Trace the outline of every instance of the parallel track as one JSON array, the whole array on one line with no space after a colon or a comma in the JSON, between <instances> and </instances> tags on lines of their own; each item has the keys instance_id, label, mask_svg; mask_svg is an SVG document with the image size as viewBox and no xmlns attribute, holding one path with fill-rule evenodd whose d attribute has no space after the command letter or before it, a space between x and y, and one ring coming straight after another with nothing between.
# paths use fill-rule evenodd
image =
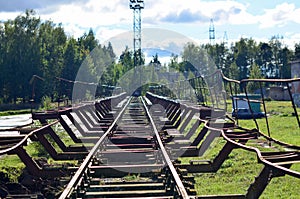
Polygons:
<instances>
[{"instance_id":1,"label":"parallel track","mask_svg":"<svg viewBox=\"0 0 300 199\"><path fill-rule=\"evenodd\" d=\"M108 129L99 139L74 175L65 189L59 198L61 199L70 198L103 198L107 197L111 198L124 197L150 197L171 198L175 197L182 198L190 198L187 191L165 148L160 135L145 103L142 98L130 97L124 106ZM127 175L132 175L133 179L129 179Z\"/></svg>"},{"instance_id":2,"label":"parallel track","mask_svg":"<svg viewBox=\"0 0 300 199\"><path fill-rule=\"evenodd\" d=\"M52 186L58 181L60 186L50 193L56 193L55 198L161 198L258 198L262 193L272 178L287 175L300 178L299 170L294 170L293 165L300 163L300 147L281 142L266 135L258 129L248 129L240 127L236 121L229 117L224 110L203 105L184 104L149 92L143 97L126 97L126 93L96 101L82 104L72 107L63 107L56 111L49 111L33 113L33 119L41 122L41 127L37 128L22 129L21 135L0 136L0 154L17 154L24 163L29 174L36 177ZM195 180L192 173L216 173L232 151L238 147L256 154L258 162L263 164L263 169L249 186L246 193L208 196L204 195L197 195L194 188ZM73 160L77 161L74 165L58 167L51 165L41 165L27 154L25 147L29 139L43 145L53 160ZM199 159L211 146L214 139L224 139L225 143L219 153L211 160ZM30 193L11 194L9 189L7 198L20 198L49 197L43 193L44 189L32 189ZM61 128L73 143L69 146L65 145L55 129L57 127ZM190 158L188 163L179 161L178 157L186 157ZM273 147L262 148L262 143L269 143ZM195 88L200 85L198 79L194 79ZM240 82L227 79L225 80L239 85ZM56 147L52 147L51 140L56 143ZM204 96L199 91L199 100ZM163 107L163 111L158 107Z\"/></svg>"}]
</instances>

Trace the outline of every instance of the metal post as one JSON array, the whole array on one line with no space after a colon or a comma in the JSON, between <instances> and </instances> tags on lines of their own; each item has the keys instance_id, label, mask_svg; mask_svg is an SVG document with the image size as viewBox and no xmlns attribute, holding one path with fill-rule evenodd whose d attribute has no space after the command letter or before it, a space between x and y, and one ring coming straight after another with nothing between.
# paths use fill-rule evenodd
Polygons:
<instances>
[{"instance_id":1,"label":"metal post","mask_svg":"<svg viewBox=\"0 0 300 199\"><path fill-rule=\"evenodd\" d=\"M265 118L268 134L268 136L271 137L270 132L270 130L267 116L267 112L265 103L264 98L263 90L262 88L262 84L260 81L259 84L261 93L263 106L265 114ZM271 140L269 143L269 146L271 146Z\"/></svg>"},{"instance_id":2,"label":"metal post","mask_svg":"<svg viewBox=\"0 0 300 199\"><path fill-rule=\"evenodd\" d=\"M141 9L144 9L144 1L142 0L130 0L130 9L133 9L133 31L134 37L133 41L134 53L134 67L141 65L141 24Z\"/></svg>"},{"instance_id":3,"label":"metal post","mask_svg":"<svg viewBox=\"0 0 300 199\"><path fill-rule=\"evenodd\" d=\"M298 124L299 128L300 127L300 123L298 114L294 100L292 95L291 90L289 86L289 83L286 83L288 91L292 104L294 112L295 113Z\"/></svg>"},{"instance_id":4,"label":"metal post","mask_svg":"<svg viewBox=\"0 0 300 199\"><path fill-rule=\"evenodd\" d=\"M247 91L247 87L246 89L247 85L248 82L245 82L244 87L245 85L244 89L245 93L249 108L250 111L253 119L255 123L257 131L258 130L260 130L259 127L258 123L255 117L254 118L254 113L252 108L251 105L249 97Z\"/></svg>"}]
</instances>

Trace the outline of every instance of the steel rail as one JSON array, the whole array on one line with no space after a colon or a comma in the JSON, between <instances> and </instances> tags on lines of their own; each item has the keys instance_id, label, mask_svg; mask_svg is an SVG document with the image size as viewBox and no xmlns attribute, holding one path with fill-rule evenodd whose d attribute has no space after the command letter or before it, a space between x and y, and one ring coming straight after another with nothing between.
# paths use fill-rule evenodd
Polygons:
<instances>
[{"instance_id":1,"label":"steel rail","mask_svg":"<svg viewBox=\"0 0 300 199\"><path fill-rule=\"evenodd\" d=\"M146 114L148 117L152 126L157 141L161 150L164 159L173 176L177 186L176 186L181 197L185 199L189 198L188 194L177 172L166 150L161 139L158 131L153 120L147 107L143 98L141 98Z\"/></svg>"},{"instance_id":2,"label":"steel rail","mask_svg":"<svg viewBox=\"0 0 300 199\"><path fill-rule=\"evenodd\" d=\"M286 82L291 83L291 82L300 81L300 78L293 78L289 79L244 79L240 80L240 83L247 82L277 82L282 83Z\"/></svg>"},{"instance_id":3,"label":"steel rail","mask_svg":"<svg viewBox=\"0 0 300 199\"><path fill-rule=\"evenodd\" d=\"M273 163L267 160L262 156L262 152L257 148L252 146L248 146L237 142L233 140L226 136L225 132L222 129L221 131L222 137L226 140L235 145L239 147L249 151L253 151L256 152L258 159L265 164L271 167L282 171L291 176L295 177L300 178L300 172L295 171L279 165L276 165L276 163Z\"/></svg>"},{"instance_id":4,"label":"steel rail","mask_svg":"<svg viewBox=\"0 0 300 199\"><path fill-rule=\"evenodd\" d=\"M271 166L269 167L274 168L280 170L289 175L298 178L300 178L300 172L292 170L288 168L278 165L275 163L269 161L264 158L261 151L257 148L253 146L248 146L244 144L238 142L228 137L223 129L217 128L212 127L208 126L208 121L204 126L209 129L215 131L219 131L224 139L234 145L245 150L254 152L256 153L259 160L266 165ZM259 131L258 133L260 133Z\"/></svg>"},{"instance_id":5,"label":"steel rail","mask_svg":"<svg viewBox=\"0 0 300 199\"><path fill-rule=\"evenodd\" d=\"M59 199L62 199L69 198L73 191L80 181L80 179L87 170L92 160L92 159L101 145L104 140L109 134L113 129L120 118L123 114L125 110L129 104L132 98L133 97L130 97L125 105L113 122L107 130L101 137L94 146L74 175L66 187L63 192L60 196Z\"/></svg>"},{"instance_id":6,"label":"steel rail","mask_svg":"<svg viewBox=\"0 0 300 199\"><path fill-rule=\"evenodd\" d=\"M35 130L34 130L28 134L24 136L24 138L19 142L13 146L9 148L2 150L0 150L0 155L6 154L11 151L19 147L24 144L24 143L27 142L27 138L28 139L35 134L38 133L43 130L52 126L53 125L57 124L60 121L58 120L55 121L47 125L43 126L42 127Z\"/></svg>"},{"instance_id":7,"label":"steel rail","mask_svg":"<svg viewBox=\"0 0 300 199\"><path fill-rule=\"evenodd\" d=\"M293 170L277 164L270 161L264 158L261 151L256 147L252 146L247 146L246 144L240 143L231 138L227 136L224 129L210 126L210 121L208 120L201 120L206 128L213 131L219 131L224 139L234 145L245 150L254 152L256 153L259 160L260 161L264 164L269 166L272 168L277 169L291 176L298 178L300 178L300 172L296 171ZM281 146L289 148L299 150L300 146L293 145L285 143L270 137L266 135L259 131L258 130L259 135L263 136L266 139L274 142ZM241 129L248 130L243 128L239 127ZM172 100L164 99L170 101Z\"/></svg>"}]
</instances>

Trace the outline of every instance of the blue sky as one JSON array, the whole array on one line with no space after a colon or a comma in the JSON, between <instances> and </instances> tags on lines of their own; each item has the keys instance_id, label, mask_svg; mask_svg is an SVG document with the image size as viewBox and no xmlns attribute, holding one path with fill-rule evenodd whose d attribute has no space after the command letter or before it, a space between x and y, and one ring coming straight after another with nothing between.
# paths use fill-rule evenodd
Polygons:
<instances>
[{"instance_id":1,"label":"blue sky","mask_svg":"<svg viewBox=\"0 0 300 199\"><path fill-rule=\"evenodd\" d=\"M281 0L256 0L252 1L240 0L227 0L223 1L203 0L145 0L145 8L142 12L142 28L157 28L175 31L188 37L199 43L207 43L210 23L210 19L214 19L216 42L222 42L226 30L229 44L243 37L251 37L259 41L267 41L273 36L277 35L283 37L283 42L287 45L293 48L294 44L300 42L300 0L294 0L285 1ZM23 13L27 8L36 10L37 14L44 20L51 20L57 23L62 23L68 35L78 37L91 28L94 30L98 40L102 42L123 32L132 30L132 10L129 9L129 0L100 1L98 0L20 0L0 0L0 21L4 21L8 19L13 19L18 15Z\"/></svg>"}]
</instances>

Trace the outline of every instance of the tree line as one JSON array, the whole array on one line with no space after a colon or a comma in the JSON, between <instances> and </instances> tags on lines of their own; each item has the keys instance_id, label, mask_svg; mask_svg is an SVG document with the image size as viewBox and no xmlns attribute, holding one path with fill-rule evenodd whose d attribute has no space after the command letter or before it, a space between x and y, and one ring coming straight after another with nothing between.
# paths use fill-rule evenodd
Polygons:
<instances>
[{"instance_id":1,"label":"tree line","mask_svg":"<svg viewBox=\"0 0 300 199\"><path fill-rule=\"evenodd\" d=\"M192 60L191 55L194 57L200 57L202 53L200 49L205 49L210 57L213 61L218 69L221 69L225 76L238 80L250 78L291 78L291 67L290 62L293 60L300 59L300 43L296 44L294 49L291 49L282 42L283 37L274 36L267 42L257 42L251 38L240 38L240 40L232 44L228 47L225 43L216 44L212 45L208 44L198 46L194 44L188 44L183 51L183 60ZM181 67L182 71L186 65Z\"/></svg>"},{"instance_id":2,"label":"tree line","mask_svg":"<svg viewBox=\"0 0 300 199\"><path fill-rule=\"evenodd\" d=\"M75 38L66 34L61 24L55 24L50 20L42 21L33 10L27 10L24 14L17 17L13 20L10 20L0 23L0 103L15 103L19 100L26 101L33 99L37 101L41 100L43 96L50 96L54 99L65 97L71 98L73 83L62 80L74 81L78 71L83 62L89 57L94 48L101 56L101 61L105 60L105 63L99 63L99 60L87 59L91 62L86 70L94 77L99 71L98 65L104 64L108 66L105 71L102 71L101 76L94 79L90 79L90 81L98 81L100 85L114 86L120 77L133 68L134 64L133 53L127 46L119 58L116 56L110 43L106 46L100 44L96 38L92 29L78 38ZM281 38L274 36L267 42L257 42L251 38L240 38L240 40L228 46L224 43L211 45L198 45L190 43L185 46L181 55L176 55L172 55L168 66L182 72L193 70L193 63L203 64L204 56L202 49L206 51L218 69L221 69L226 76L238 80L246 78L291 78L290 65L290 61L296 59L300 59L300 43L295 45L295 49L290 49L283 43ZM158 65L162 68L167 66L161 66L157 54L150 63L149 67ZM104 87L99 87L98 92L104 92ZM141 63L145 64L144 57L142 57ZM182 58L179 62L179 56Z\"/></svg>"},{"instance_id":3,"label":"tree line","mask_svg":"<svg viewBox=\"0 0 300 199\"><path fill-rule=\"evenodd\" d=\"M75 80L77 72L81 64L94 48L98 47L99 51L106 56L106 60L114 64L115 56L111 44L104 46L100 45L95 36L92 30L78 38L70 37L67 36L61 24L55 24L51 21L42 21L33 10L27 10L24 15L20 15L13 20L6 21L0 24L0 102L5 103L17 102L19 100L28 101L32 98L37 101L41 100L42 96L50 96L54 99L59 99L63 94L71 96L70 89L73 87L57 79L60 77L69 80Z\"/></svg>"}]
</instances>

